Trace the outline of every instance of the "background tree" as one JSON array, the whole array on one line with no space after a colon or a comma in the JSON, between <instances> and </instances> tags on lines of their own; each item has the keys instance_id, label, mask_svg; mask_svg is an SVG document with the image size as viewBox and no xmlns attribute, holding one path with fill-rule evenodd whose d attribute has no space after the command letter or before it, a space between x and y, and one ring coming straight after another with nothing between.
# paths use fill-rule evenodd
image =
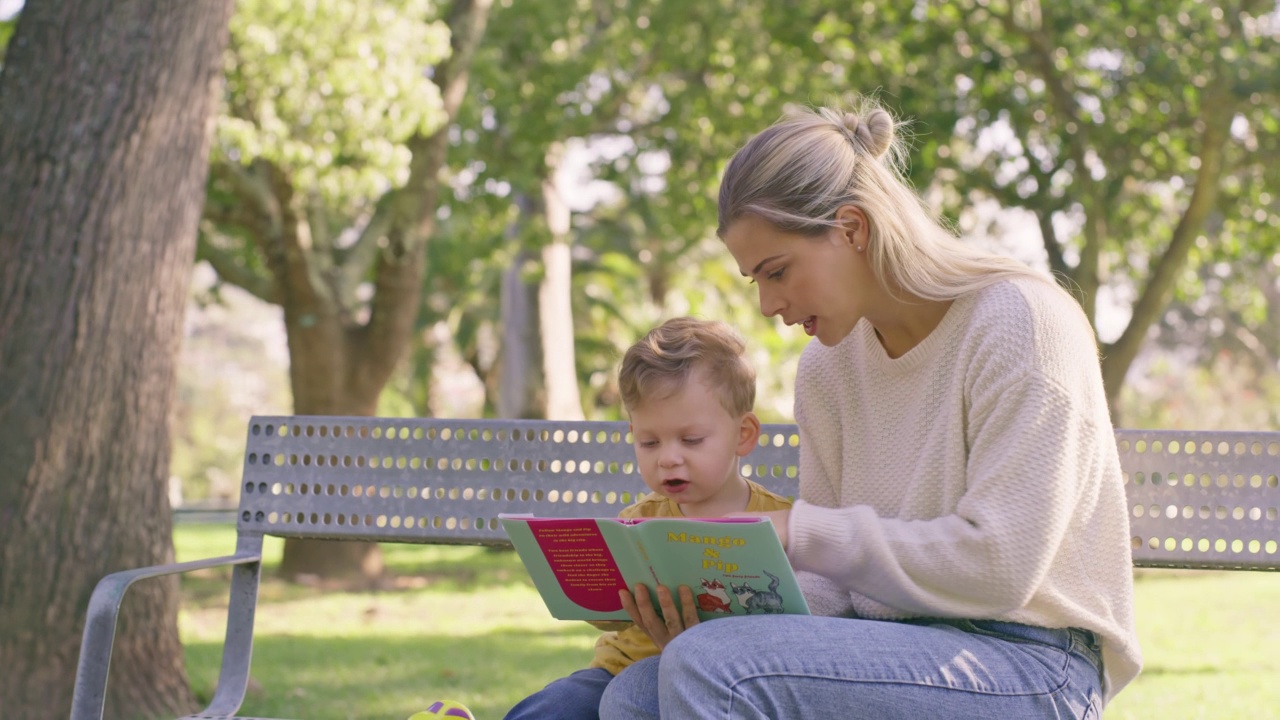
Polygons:
<instances>
[{"instance_id":1,"label":"background tree","mask_svg":"<svg viewBox=\"0 0 1280 720\"><path fill-rule=\"evenodd\" d=\"M173 561L167 487L170 450L168 426L179 342L207 165L211 112L232 0L173 3L117 3L106 0L49 0L27 6L17 23L0 74L0 294L0 607L0 693L6 718L48 718L68 715L85 612L95 582L111 571ZM191 704L177 628L177 580L145 582L130 593L122 613L106 707L110 718L186 713Z\"/></svg>"},{"instance_id":2,"label":"background tree","mask_svg":"<svg viewBox=\"0 0 1280 720\"><path fill-rule=\"evenodd\" d=\"M871 92L912 123L911 180L964 235L1056 271L1087 305L1104 344L1112 402L1136 340L1148 348L1156 323L1174 335L1167 308L1202 308L1205 297L1219 297L1214 316L1232 337L1269 338L1269 313L1254 270L1273 267L1278 233L1275 92L1277 17L1255 2L1178 2L1139 6L1104 0L1047 9L1036 2L872 3L639 0L631 3L525 0L496 7L473 63L469 94L450 126L447 182L441 185L411 363L401 367L378 412L430 412L432 399L452 395L457 374L435 377L436 363L462 357L488 392L477 410L488 415L545 416L548 399L547 369L574 370L585 416L616 418L620 410L612 383L620 350L661 317L685 312L729 319L747 334L761 372L760 410L770 417L788 420L794 363L807 338L758 315L753 297L712 232L718 176L734 149L793 103L824 103L852 91ZM272 145L282 124L309 138L306 155L352 176L405 153L358 154L370 147L396 147L388 113L370 112L347 135L328 124L341 116L279 110L285 121L257 145ZM385 63L350 63L352 77L324 94L321 74L296 70L312 61L292 60L262 78L252 93L284 109L307 97L311 107L382 108L356 71L377 80ZM571 272L568 292L572 328L572 364L547 354L538 295L551 285L545 248L567 249ZM336 213L334 257L363 252L354 242L382 191L377 181L367 197L331 182L324 186L361 207ZM542 190L553 177L572 211L568 234L553 233ZM365 322L371 272L361 275L354 312ZM263 70L293 54L272 47L250 63ZM372 55L401 42L370 29ZM404 167L388 161L381 183L394 186ZM346 22L342 38L365 38L360 23ZM310 42L327 58L341 42ZM262 268L257 250L237 262ZM1229 117L1227 135L1205 134Z\"/></svg>"},{"instance_id":3,"label":"background tree","mask_svg":"<svg viewBox=\"0 0 1280 720\"><path fill-rule=\"evenodd\" d=\"M199 251L224 280L284 309L295 413L303 415L373 415L381 392L413 339L428 244L434 233L450 124L465 94L471 60L484 31L491 0L454 0L436 20L436 6L426 0L340 0L302 7L287 0L243 0L233 24L226 105L220 124ZM283 576L376 577L382 570L377 545L290 539L279 570Z\"/></svg>"},{"instance_id":4,"label":"background tree","mask_svg":"<svg viewBox=\"0 0 1280 720\"><path fill-rule=\"evenodd\" d=\"M495 259L502 272L468 274L462 284L442 274L433 277L435 295L456 300L470 295L460 286L479 279L491 284L479 303L446 303L455 333L464 356L486 363L475 368L493 394L489 407L517 406L537 395L523 388L545 380L544 407L514 413L538 416L556 404L552 373L569 371L583 380L591 412L617 413L608 388L619 350L666 312L712 312L735 305L742 289L724 272L710 274L715 287L708 293L686 287L667 295L680 281L699 282L698 265L684 267L694 254L711 262L707 232L720 165L746 134L779 115L786 99L833 90L831 74L811 71L821 60L810 37L815 20L810 14L773 12L759 3L650 1L620 4L579 1L566 11L564 3L524 2L496 12L477 58L470 102L463 108L462 131L453 150L461 172L440 237L456 248L476 248L474 259ZM567 325L576 341L573 354L559 353L545 335ZM549 184L574 211L571 229L555 219ZM572 316L548 317L547 297L573 308ZM689 295L720 299L731 287L734 303L685 303ZM499 353L478 352L489 337L501 337ZM507 226L493 226L492 217L506 218ZM482 301L501 295L502 304Z\"/></svg>"},{"instance_id":5,"label":"background tree","mask_svg":"<svg viewBox=\"0 0 1280 720\"><path fill-rule=\"evenodd\" d=\"M1108 312L1121 318L1113 337L1103 337L1103 374L1113 411L1128 370L1171 299L1204 293L1197 271L1201 265L1260 255L1265 259L1276 250L1277 205L1273 196L1280 184L1280 121L1273 110L1280 101L1280 34L1273 0L1155 3L1095 2L1086 7L997 0L966 0L955 3L930 5L926 20L937 36L930 83L941 77L954 89L957 121L940 182L953 188L952 206L994 201L1003 209L1026 210L1038 228L1049 268L1073 291L1100 330Z\"/></svg>"}]
</instances>

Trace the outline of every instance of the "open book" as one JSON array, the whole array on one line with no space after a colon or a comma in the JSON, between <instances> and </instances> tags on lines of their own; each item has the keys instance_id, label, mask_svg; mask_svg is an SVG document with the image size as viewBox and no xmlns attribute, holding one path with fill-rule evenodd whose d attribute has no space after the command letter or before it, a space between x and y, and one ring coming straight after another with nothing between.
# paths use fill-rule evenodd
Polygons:
<instances>
[{"instance_id":1,"label":"open book","mask_svg":"<svg viewBox=\"0 0 1280 720\"><path fill-rule=\"evenodd\" d=\"M570 620L628 620L617 592L643 583L653 590L660 583L675 593L679 585L687 585L693 592L701 619L752 614L810 614L794 574L769 518L728 518L706 519L672 518L539 518L529 515L502 515L498 517L551 613L556 618Z\"/></svg>"}]
</instances>

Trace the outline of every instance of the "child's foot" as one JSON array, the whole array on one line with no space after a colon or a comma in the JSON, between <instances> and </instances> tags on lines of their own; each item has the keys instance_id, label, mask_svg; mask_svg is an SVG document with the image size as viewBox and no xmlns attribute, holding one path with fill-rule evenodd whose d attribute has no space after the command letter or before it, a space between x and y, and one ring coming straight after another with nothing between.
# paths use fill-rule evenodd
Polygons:
<instances>
[{"instance_id":1,"label":"child's foot","mask_svg":"<svg viewBox=\"0 0 1280 720\"><path fill-rule=\"evenodd\" d=\"M432 720L436 718L461 718L465 720L475 720L474 716L468 708L459 702L445 700L433 702L426 710L420 711L410 716L407 720Z\"/></svg>"}]
</instances>

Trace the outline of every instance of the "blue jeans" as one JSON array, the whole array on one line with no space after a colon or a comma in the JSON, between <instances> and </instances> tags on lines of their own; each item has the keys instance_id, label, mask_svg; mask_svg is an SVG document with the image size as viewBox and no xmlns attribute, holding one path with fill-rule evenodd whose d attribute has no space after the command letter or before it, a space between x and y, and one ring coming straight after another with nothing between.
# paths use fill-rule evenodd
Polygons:
<instances>
[{"instance_id":1,"label":"blue jeans","mask_svg":"<svg viewBox=\"0 0 1280 720\"><path fill-rule=\"evenodd\" d=\"M541 690L524 699L507 713L504 720L547 720L553 718L562 718L566 720L598 720L600 700L614 676L602 668L591 668L574 672L570 676L553 681Z\"/></svg>"},{"instance_id":2,"label":"blue jeans","mask_svg":"<svg viewBox=\"0 0 1280 720\"><path fill-rule=\"evenodd\" d=\"M626 720L663 717L680 719L863 718L879 720L949 718L1005 720L1040 718L1098 720L1101 716L1101 659L1092 633L1075 629L1048 629L997 621L936 620L897 622L806 616L774 616L717 619L697 625L679 636L657 656L642 660L625 669L607 686L600 707L601 720Z\"/></svg>"}]
</instances>

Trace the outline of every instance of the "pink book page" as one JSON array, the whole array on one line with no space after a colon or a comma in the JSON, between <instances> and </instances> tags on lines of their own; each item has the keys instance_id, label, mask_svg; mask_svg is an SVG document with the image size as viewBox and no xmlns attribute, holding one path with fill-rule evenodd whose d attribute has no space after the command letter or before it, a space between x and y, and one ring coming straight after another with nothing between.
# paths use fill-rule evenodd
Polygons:
<instances>
[{"instance_id":1,"label":"pink book page","mask_svg":"<svg viewBox=\"0 0 1280 720\"><path fill-rule=\"evenodd\" d=\"M529 523L529 528L542 551L563 592L573 602L589 610L601 612L615 612L623 609L617 592L627 586L595 519L569 519L565 520L543 520Z\"/></svg>"}]
</instances>

